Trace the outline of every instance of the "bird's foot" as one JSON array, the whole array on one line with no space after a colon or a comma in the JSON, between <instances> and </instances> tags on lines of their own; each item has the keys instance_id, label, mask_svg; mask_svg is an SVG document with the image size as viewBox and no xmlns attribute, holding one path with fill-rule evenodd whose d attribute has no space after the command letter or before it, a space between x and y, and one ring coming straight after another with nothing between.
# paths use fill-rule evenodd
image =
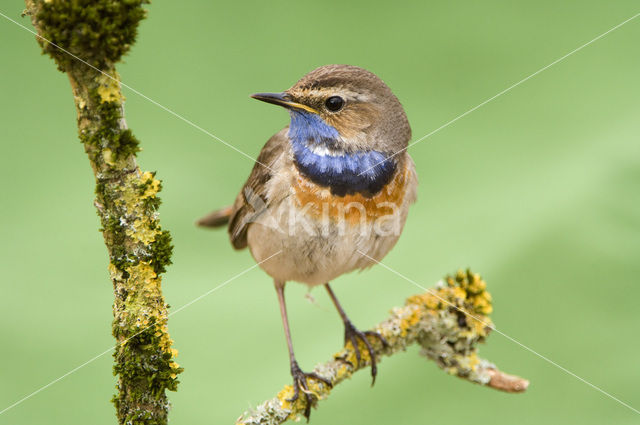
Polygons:
<instances>
[{"instance_id":1,"label":"bird's foot","mask_svg":"<svg viewBox=\"0 0 640 425\"><path fill-rule=\"evenodd\" d=\"M310 378L321 382L331 388L332 384L330 380L312 372L308 373L302 371L296 361L293 359L291 366L291 374L293 378L293 383L294 395L286 401L294 402L298 400L301 391L304 395L305 399L305 408L304 415L308 422L309 420L313 398L311 397L317 397L313 391L309 389L307 381Z\"/></svg>"},{"instance_id":2,"label":"bird's foot","mask_svg":"<svg viewBox=\"0 0 640 425\"><path fill-rule=\"evenodd\" d=\"M374 385L377 373L377 364L376 355L372 345L368 338L369 337L377 338L386 349L389 345L385 338L379 333L372 331L359 331L351 322L347 320L344 324L345 326L345 345L350 342L354 350L357 362L357 366L361 365L362 357L358 341L359 340L363 342L369 355L371 364L372 386ZM346 362L351 364L351 362L345 360Z\"/></svg>"}]
</instances>

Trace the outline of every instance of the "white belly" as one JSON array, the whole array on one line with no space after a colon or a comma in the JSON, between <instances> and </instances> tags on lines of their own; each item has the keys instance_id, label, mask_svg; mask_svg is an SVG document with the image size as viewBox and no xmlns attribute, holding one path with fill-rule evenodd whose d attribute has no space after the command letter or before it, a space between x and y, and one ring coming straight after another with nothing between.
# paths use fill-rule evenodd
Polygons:
<instances>
[{"instance_id":1,"label":"white belly","mask_svg":"<svg viewBox=\"0 0 640 425\"><path fill-rule=\"evenodd\" d=\"M294 205L291 197L286 197L275 210L271 210L257 221L251 224L248 230L248 244L253 257L268 274L278 281L296 281L312 286L327 283L339 276L357 269L363 269L375 264L375 260L380 260L388 253L398 240L407 216L408 204L403 206L383 220L360 220L356 223L349 223L344 220L320 219L307 212L299 213L300 209Z\"/></svg>"}]
</instances>

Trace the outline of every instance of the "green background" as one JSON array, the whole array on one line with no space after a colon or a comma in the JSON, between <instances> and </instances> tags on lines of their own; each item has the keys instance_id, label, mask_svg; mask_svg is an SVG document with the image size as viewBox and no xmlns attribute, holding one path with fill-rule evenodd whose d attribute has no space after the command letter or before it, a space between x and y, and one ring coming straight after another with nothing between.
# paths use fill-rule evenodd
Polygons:
<instances>
[{"instance_id":1,"label":"green background","mask_svg":"<svg viewBox=\"0 0 640 425\"><path fill-rule=\"evenodd\" d=\"M494 322L502 331L628 403L640 409L638 338L640 286L640 65L640 17L411 148L420 178L419 200L412 209L403 237L384 263L426 287L445 274L467 265L484 275L495 300ZM247 98L251 92L284 90L311 69L330 62L362 65L381 76L404 104L417 139L640 11L636 1L468 1L446 2L220 2L194 1L154 2L140 28L138 41L119 69L122 81L255 157L268 137L289 121L285 111ZM67 79L40 50L31 34L0 18L1 61L0 250L0 410L114 345L110 334L112 291L106 268L107 256L92 202L94 185L91 169L76 135L74 104ZM632 424L640 421L635 413L494 332L480 352L505 370L532 379L530 390L524 395L502 394L448 376L412 349L383 361L373 390L366 371L340 386L312 415L312 424L442 424L459 423L502 424ZM170 318L170 329L184 371L178 393L171 393L174 424L232 423L241 412L272 396L291 379L273 285L263 272L256 268ZM176 309L255 264L248 252L233 252L224 233L199 230L192 223L200 215L231 202L253 166L247 159L126 89L128 122L144 146L138 161L164 181L162 224L174 234L175 258L163 282L167 301ZM109 353L0 416L0 424L114 424L112 360ZM309 302L303 285L290 284L287 292L298 359L306 370L326 359L342 345L341 324L323 290L312 291L317 303ZM333 287L356 324L365 329L385 318L389 309L420 289L379 266L369 271L340 278ZM19 0L2 0L0 11L30 27Z\"/></svg>"}]
</instances>

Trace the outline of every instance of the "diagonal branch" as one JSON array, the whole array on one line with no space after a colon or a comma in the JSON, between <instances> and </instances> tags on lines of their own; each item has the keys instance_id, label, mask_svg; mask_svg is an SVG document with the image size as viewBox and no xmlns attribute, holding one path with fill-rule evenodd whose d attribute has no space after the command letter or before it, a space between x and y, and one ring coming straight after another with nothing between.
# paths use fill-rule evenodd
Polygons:
<instances>
[{"instance_id":1,"label":"diagonal branch","mask_svg":"<svg viewBox=\"0 0 640 425\"><path fill-rule=\"evenodd\" d=\"M408 298L404 306L393 309L390 317L376 326L374 330L382 335L390 344L386 348L376 339L370 339L377 356L390 356L415 343L422 347L421 354L434 361L437 365L448 373L477 384L512 393L524 392L529 384L528 380L499 371L492 363L477 356L477 344L484 341L491 329L491 321L488 316L492 312L491 297L486 290L486 284L477 273L459 271L455 276L448 276L436 285L435 289ZM252 410L246 412L237 420L237 424L248 425L277 425L291 419L299 419L306 407L305 397L301 397L293 403L287 400L294 394L291 385L287 385L272 399L266 401ZM330 379L334 387L357 371L367 366L370 359L366 348L361 345L362 363L358 366L353 348L349 342L342 350L335 354L333 359L315 367L314 372L323 377ZM308 386L315 396L313 404L329 396L331 388L320 382L311 379Z\"/></svg>"},{"instance_id":2,"label":"diagonal branch","mask_svg":"<svg viewBox=\"0 0 640 425\"><path fill-rule=\"evenodd\" d=\"M160 227L158 215L160 183L152 172L142 172L135 161L140 143L128 128L124 116L124 100L115 65L134 43L138 24L145 15L143 5L147 0L27 0L25 14L30 16L43 51L55 60L59 70L66 73L70 81L76 106L79 137L88 156L96 181L96 205L110 262L108 268L115 293L113 331L116 340L114 373L118 376L118 394L113 398L120 424L166 425L169 406L165 390L177 390L177 376L182 370L174 360L177 352L172 346L167 327L167 308L161 289L161 275L169 264L172 250L170 233Z\"/></svg>"}]
</instances>

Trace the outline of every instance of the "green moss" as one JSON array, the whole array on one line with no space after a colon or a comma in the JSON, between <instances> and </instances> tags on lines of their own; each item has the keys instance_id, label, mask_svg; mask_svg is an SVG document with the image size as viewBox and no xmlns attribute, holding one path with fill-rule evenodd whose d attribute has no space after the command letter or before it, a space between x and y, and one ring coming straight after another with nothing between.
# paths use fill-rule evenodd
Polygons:
<instances>
[{"instance_id":1,"label":"green moss","mask_svg":"<svg viewBox=\"0 0 640 425\"><path fill-rule=\"evenodd\" d=\"M114 336L119 339L128 337L132 338L125 343L118 346L114 354L115 364L113 369L114 375L119 376L121 382L127 382L126 389L120 386L118 395L114 396L112 400L116 408L120 423L152 425L165 425L167 408L165 390L175 391L179 382L175 377L183 369L174 366L171 354L161 350L161 337L157 335L157 325L153 322L149 327L141 332L134 324L125 332L132 335L127 335L115 330L120 328L114 325ZM153 405L155 409L132 409L132 406L148 406ZM154 417L153 412L164 412Z\"/></svg>"},{"instance_id":2,"label":"green moss","mask_svg":"<svg viewBox=\"0 0 640 425\"><path fill-rule=\"evenodd\" d=\"M142 197L144 204L144 209L150 212L154 212L158 210L161 203L161 198L154 195L162 190L162 184L159 180L155 180L156 171L150 173L153 178L149 179L145 179L138 187L138 194ZM153 196L149 196L150 191L154 193Z\"/></svg>"},{"instance_id":3,"label":"green moss","mask_svg":"<svg viewBox=\"0 0 640 425\"><path fill-rule=\"evenodd\" d=\"M144 199L144 202L143 200L145 210L152 212L154 212L158 210L160 205L161 205L161 198L160 198L156 196L152 196L154 197L149 197Z\"/></svg>"},{"instance_id":4,"label":"green moss","mask_svg":"<svg viewBox=\"0 0 640 425\"><path fill-rule=\"evenodd\" d=\"M94 66L101 69L120 60L123 55L128 52L136 37L138 24L147 15L143 5L150 2L146 0L53 0L46 2L38 2L39 9L36 18L40 24L42 36L53 43L61 47ZM44 52L53 57L56 61L60 70L66 71L75 59L66 54L50 44L39 40Z\"/></svg>"},{"instance_id":5,"label":"green moss","mask_svg":"<svg viewBox=\"0 0 640 425\"><path fill-rule=\"evenodd\" d=\"M111 209L114 204L114 194L111 189L112 188L107 187L107 183L104 181L97 180L95 189L96 199L104 208ZM99 229L102 231L103 229ZM97 212L100 213L100 211Z\"/></svg>"},{"instance_id":6,"label":"green moss","mask_svg":"<svg viewBox=\"0 0 640 425\"><path fill-rule=\"evenodd\" d=\"M139 144L139 140L135 137L130 129L126 129L123 131L113 139L111 144L111 148L115 154L116 158L124 158L130 155L133 155L139 151L140 151Z\"/></svg>"},{"instance_id":7,"label":"green moss","mask_svg":"<svg viewBox=\"0 0 640 425\"><path fill-rule=\"evenodd\" d=\"M171 243L172 239L169 231L163 230L156 236L155 240L151 245L151 257L153 260L154 271L158 274L164 273L168 265L172 264L171 257L173 249L173 245Z\"/></svg>"},{"instance_id":8,"label":"green moss","mask_svg":"<svg viewBox=\"0 0 640 425\"><path fill-rule=\"evenodd\" d=\"M106 186L104 182L98 181L97 181L95 189L95 193L97 197L100 201L104 200L106 195Z\"/></svg>"},{"instance_id":9,"label":"green moss","mask_svg":"<svg viewBox=\"0 0 640 425\"><path fill-rule=\"evenodd\" d=\"M130 129L121 129L120 124L122 117L122 104L118 101L111 101L103 102L97 88L91 92L91 99L97 106L95 119L98 125L94 128L89 129L80 133L80 138L81 142L94 146L100 151L109 149L114 160L124 159L130 155L134 155L140 150L139 146L140 142L133 134ZM91 158L97 162L103 161L99 158Z\"/></svg>"}]
</instances>

